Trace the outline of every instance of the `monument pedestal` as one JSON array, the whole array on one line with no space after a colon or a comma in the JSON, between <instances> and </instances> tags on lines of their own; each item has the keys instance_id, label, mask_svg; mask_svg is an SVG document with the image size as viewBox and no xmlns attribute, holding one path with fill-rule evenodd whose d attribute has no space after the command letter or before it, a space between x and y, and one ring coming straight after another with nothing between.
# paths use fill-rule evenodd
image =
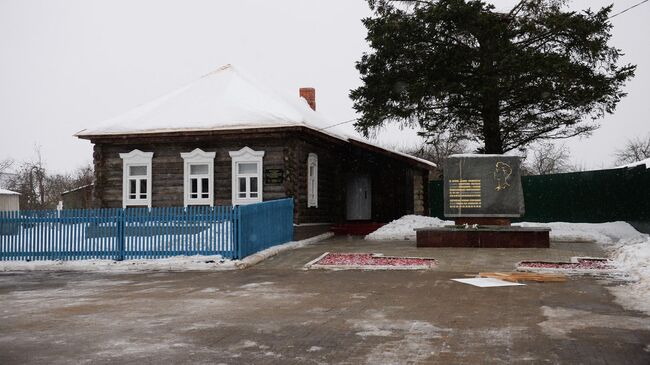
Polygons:
<instances>
[{"instance_id":1,"label":"monument pedestal","mask_svg":"<svg viewBox=\"0 0 650 365\"><path fill-rule=\"evenodd\" d=\"M510 226L512 221L508 218L483 217L458 217L454 219L456 225L460 226L461 225L470 225L493 226Z\"/></svg>"},{"instance_id":2,"label":"monument pedestal","mask_svg":"<svg viewBox=\"0 0 650 365\"><path fill-rule=\"evenodd\" d=\"M461 226L451 226L439 228L425 228L415 229L416 233L416 247L463 247L486 248L549 248L550 244L549 232L549 228L507 226L497 225L490 225L488 226L477 226L477 228Z\"/></svg>"},{"instance_id":3,"label":"monument pedestal","mask_svg":"<svg viewBox=\"0 0 650 365\"><path fill-rule=\"evenodd\" d=\"M548 248L550 244L549 233L551 229L511 226L510 219L521 217L525 213L523 191L521 184L521 159L516 156L494 155L471 155L463 154L450 156L445 160L444 175L444 217L455 219L455 225L441 228L428 228L416 229L417 247L460 247L495 248Z\"/></svg>"}]
</instances>

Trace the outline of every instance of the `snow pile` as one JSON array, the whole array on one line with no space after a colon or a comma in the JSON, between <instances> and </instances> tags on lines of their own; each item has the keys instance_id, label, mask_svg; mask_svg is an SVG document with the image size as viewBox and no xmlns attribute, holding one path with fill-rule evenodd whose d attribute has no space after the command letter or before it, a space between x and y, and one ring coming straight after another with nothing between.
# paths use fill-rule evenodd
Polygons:
<instances>
[{"instance_id":1,"label":"snow pile","mask_svg":"<svg viewBox=\"0 0 650 365\"><path fill-rule=\"evenodd\" d=\"M617 302L626 308L640 310L650 315L650 236L646 235L643 237L623 240L613 247L611 256L619 269L624 271L633 282L625 285L611 288L610 289L617 298Z\"/></svg>"},{"instance_id":2,"label":"snow pile","mask_svg":"<svg viewBox=\"0 0 650 365\"><path fill-rule=\"evenodd\" d=\"M208 271L242 269L254 265L267 258L284 251L298 248L319 242L333 236L333 232L320 235L299 241L294 241L274 246L239 260L226 259L219 255L208 256L204 255L186 256L176 256L168 258L152 259L134 259L119 261L100 259L64 261L62 260L22 261L0 261L0 272L17 271L97 271L108 272L143 271Z\"/></svg>"},{"instance_id":3,"label":"snow pile","mask_svg":"<svg viewBox=\"0 0 650 365\"><path fill-rule=\"evenodd\" d=\"M383 226L377 230L369 234L364 238L367 240L416 240L416 233L414 229L418 228L437 227L442 227L446 225L452 225L455 223L451 221L444 221L434 217L421 216L417 215L406 215Z\"/></svg>"},{"instance_id":4,"label":"snow pile","mask_svg":"<svg viewBox=\"0 0 650 365\"><path fill-rule=\"evenodd\" d=\"M120 261L96 259L90 260L64 261L52 261L48 260L40 261L0 261L0 271L97 271L108 272L143 271L200 271L231 270L237 268L236 261L226 259L219 255L211 256L195 255L197 256L177 256L168 258L156 259L137 259Z\"/></svg>"},{"instance_id":5,"label":"snow pile","mask_svg":"<svg viewBox=\"0 0 650 365\"><path fill-rule=\"evenodd\" d=\"M545 223L524 222L512 224L515 226L530 227L546 227L551 228L550 237L553 242L596 242L606 244L613 244L624 239L632 239L644 236L637 231L629 224L624 222L590 223L571 223L559 222ZM439 218L414 215L406 215L385 225L377 230L367 235L364 239L371 240L416 240L415 228L436 227L442 227L446 225L453 225L454 221L444 221Z\"/></svg>"},{"instance_id":6,"label":"snow pile","mask_svg":"<svg viewBox=\"0 0 650 365\"><path fill-rule=\"evenodd\" d=\"M243 269L254 265L268 258L276 255L281 252L298 248L317 243L335 235L330 232L316 236L299 241L292 241L284 244L273 246L264 250L251 255L236 263L236 267Z\"/></svg>"},{"instance_id":7,"label":"snow pile","mask_svg":"<svg viewBox=\"0 0 650 365\"><path fill-rule=\"evenodd\" d=\"M515 226L530 227L546 227L551 228L550 237L551 241L558 242L596 242L604 244L612 244L624 239L632 239L644 236L637 231L629 224L625 222L619 221L618 222L596 223L571 223L561 222L541 223L525 222L512 224Z\"/></svg>"}]
</instances>

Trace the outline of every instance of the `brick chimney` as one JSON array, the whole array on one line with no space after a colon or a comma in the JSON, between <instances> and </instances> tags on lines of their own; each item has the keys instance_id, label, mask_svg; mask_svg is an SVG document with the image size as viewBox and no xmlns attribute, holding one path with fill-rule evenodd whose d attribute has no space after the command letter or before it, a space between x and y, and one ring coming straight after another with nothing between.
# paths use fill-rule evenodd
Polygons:
<instances>
[{"instance_id":1,"label":"brick chimney","mask_svg":"<svg viewBox=\"0 0 650 365\"><path fill-rule=\"evenodd\" d=\"M299 91L300 97L306 99L309 105L314 111L316 110L315 89L313 88L300 88Z\"/></svg>"}]
</instances>

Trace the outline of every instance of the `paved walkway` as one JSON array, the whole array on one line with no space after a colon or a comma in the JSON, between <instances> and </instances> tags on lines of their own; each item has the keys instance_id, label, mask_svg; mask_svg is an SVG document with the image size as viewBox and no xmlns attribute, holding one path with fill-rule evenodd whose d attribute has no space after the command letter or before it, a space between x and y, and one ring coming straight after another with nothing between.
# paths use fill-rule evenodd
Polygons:
<instances>
[{"instance_id":1,"label":"paved walkway","mask_svg":"<svg viewBox=\"0 0 650 365\"><path fill-rule=\"evenodd\" d=\"M295 251L288 255L279 255L268 260L256 267L267 269L284 269L288 268L299 269L311 260L328 251L337 252L366 252L381 253L387 256L391 255L419 257L434 257L439 263L437 271L448 272L471 272L504 270L513 271L519 261L528 260L569 261L571 257L578 256L601 257L606 256L600 246L592 243L552 243L550 249L471 248L417 248L414 242L408 241L365 241L355 237L338 237Z\"/></svg>"},{"instance_id":2,"label":"paved walkway","mask_svg":"<svg viewBox=\"0 0 650 365\"><path fill-rule=\"evenodd\" d=\"M626 311L614 302L606 287L614 283L587 277L575 277L564 283L533 283L521 287L477 288L448 280L482 270L510 269L521 259L565 259L578 255L596 256L601 253L594 244L556 244L550 249L416 249L411 242L369 242L336 238L317 245L283 253L251 269L230 272L114 274L86 273L25 273L0 275L0 364L72 364L94 363L142 364L181 363L230 364L574 364L650 364L650 319L638 312ZM428 271L351 271L301 270L303 264L324 252L376 252L438 258L441 267Z\"/></svg>"}]
</instances>

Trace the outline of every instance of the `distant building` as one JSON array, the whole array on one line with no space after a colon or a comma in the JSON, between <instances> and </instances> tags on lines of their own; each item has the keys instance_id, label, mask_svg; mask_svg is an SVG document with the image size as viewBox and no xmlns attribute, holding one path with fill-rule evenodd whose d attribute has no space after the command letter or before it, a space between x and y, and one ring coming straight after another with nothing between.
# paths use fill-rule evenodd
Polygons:
<instances>
[{"instance_id":1,"label":"distant building","mask_svg":"<svg viewBox=\"0 0 650 365\"><path fill-rule=\"evenodd\" d=\"M87 209L93 207L93 184L88 184L75 189L63 192L61 195L62 209Z\"/></svg>"},{"instance_id":2,"label":"distant building","mask_svg":"<svg viewBox=\"0 0 650 365\"><path fill-rule=\"evenodd\" d=\"M20 194L16 192L4 189L0 189L0 211L16 211L20 210L19 201Z\"/></svg>"}]
</instances>

